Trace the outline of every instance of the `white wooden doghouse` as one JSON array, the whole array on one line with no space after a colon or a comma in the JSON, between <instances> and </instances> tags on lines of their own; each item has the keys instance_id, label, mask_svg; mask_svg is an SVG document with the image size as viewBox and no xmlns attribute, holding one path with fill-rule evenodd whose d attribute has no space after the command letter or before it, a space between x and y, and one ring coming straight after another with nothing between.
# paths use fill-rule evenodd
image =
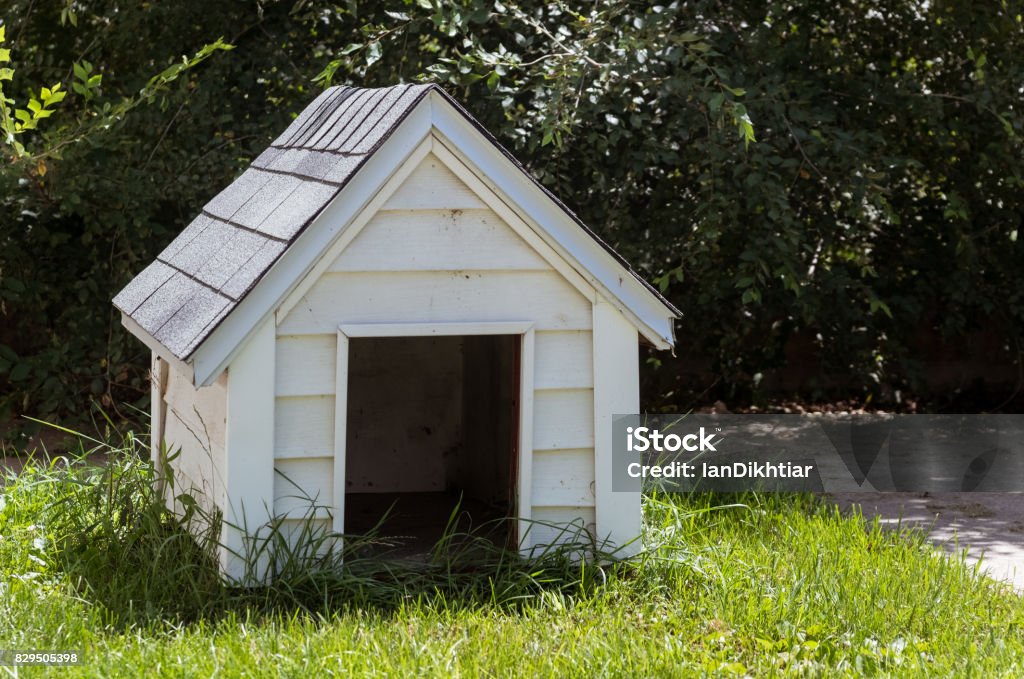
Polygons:
<instances>
[{"instance_id":1,"label":"white wooden doghouse","mask_svg":"<svg viewBox=\"0 0 1024 679\"><path fill-rule=\"evenodd\" d=\"M331 88L322 94L140 274L114 299L125 326L153 350L153 451L160 469L163 449L181 451L171 463L176 490L191 489L206 507L225 516L223 567L229 575L242 573L230 550L241 551L247 533L275 518L298 523L316 501L316 520L339 532L357 532L379 507L407 497L414 516L430 518L429 501L457 495L510 516L560 524L580 522L598 539L624 545L640 534L640 496L611 490L611 417L638 411L638 343L641 337L662 350L673 346L675 310L535 180L468 113L436 85L407 85L378 89ZM558 530L521 522L509 538L524 549L555 539Z\"/></svg>"}]
</instances>

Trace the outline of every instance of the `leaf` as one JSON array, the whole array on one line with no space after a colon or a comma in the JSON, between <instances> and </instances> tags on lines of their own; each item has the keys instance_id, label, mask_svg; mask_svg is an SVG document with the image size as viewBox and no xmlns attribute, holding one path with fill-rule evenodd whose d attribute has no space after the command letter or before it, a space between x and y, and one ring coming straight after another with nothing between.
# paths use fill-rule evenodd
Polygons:
<instances>
[{"instance_id":1,"label":"leaf","mask_svg":"<svg viewBox=\"0 0 1024 679\"><path fill-rule=\"evenodd\" d=\"M0 62L10 62L10 50L5 48L0 48Z\"/></svg>"},{"instance_id":2,"label":"leaf","mask_svg":"<svg viewBox=\"0 0 1024 679\"><path fill-rule=\"evenodd\" d=\"M724 101L724 95L721 91L712 96L708 103L709 109L712 113L717 113L721 108Z\"/></svg>"},{"instance_id":3,"label":"leaf","mask_svg":"<svg viewBox=\"0 0 1024 679\"><path fill-rule=\"evenodd\" d=\"M496 71L492 71L486 80L486 84L489 90L489 91L493 92L499 84L500 77Z\"/></svg>"},{"instance_id":4,"label":"leaf","mask_svg":"<svg viewBox=\"0 0 1024 679\"><path fill-rule=\"evenodd\" d=\"M15 365L8 375L9 380L13 382L21 381L25 379L29 376L31 369L29 364L25 362L20 362Z\"/></svg>"},{"instance_id":5,"label":"leaf","mask_svg":"<svg viewBox=\"0 0 1024 679\"><path fill-rule=\"evenodd\" d=\"M879 310L881 310L888 318L893 318L892 312L886 303L876 298L871 298L869 302L871 314Z\"/></svg>"},{"instance_id":6,"label":"leaf","mask_svg":"<svg viewBox=\"0 0 1024 679\"><path fill-rule=\"evenodd\" d=\"M0 42L4 42L5 40L5 32L6 26L4 25L0 25Z\"/></svg>"},{"instance_id":7,"label":"leaf","mask_svg":"<svg viewBox=\"0 0 1024 679\"><path fill-rule=\"evenodd\" d=\"M382 53L381 43L379 41L375 40L368 45L366 61L366 65L370 66L380 60Z\"/></svg>"},{"instance_id":8,"label":"leaf","mask_svg":"<svg viewBox=\"0 0 1024 679\"><path fill-rule=\"evenodd\" d=\"M88 79L88 72L82 64L78 63L73 63L73 72L76 77L83 81Z\"/></svg>"},{"instance_id":9,"label":"leaf","mask_svg":"<svg viewBox=\"0 0 1024 679\"><path fill-rule=\"evenodd\" d=\"M13 79L14 70L10 68L0 68L0 81L9 80Z\"/></svg>"}]
</instances>

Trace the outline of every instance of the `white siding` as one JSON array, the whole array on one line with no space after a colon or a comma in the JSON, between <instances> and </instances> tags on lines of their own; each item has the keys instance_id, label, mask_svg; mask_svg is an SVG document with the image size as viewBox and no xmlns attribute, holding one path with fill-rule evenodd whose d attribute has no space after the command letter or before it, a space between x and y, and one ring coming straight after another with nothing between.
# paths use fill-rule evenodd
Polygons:
<instances>
[{"instance_id":1,"label":"white siding","mask_svg":"<svg viewBox=\"0 0 1024 679\"><path fill-rule=\"evenodd\" d=\"M335 261L329 269L335 272L384 271L388 272L402 270L429 271L462 270L469 264L476 270L550 270L550 266L494 213L486 209L465 210L394 211L377 213L363 231Z\"/></svg>"},{"instance_id":2,"label":"white siding","mask_svg":"<svg viewBox=\"0 0 1024 679\"><path fill-rule=\"evenodd\" d=\"M278 554L280 561L278 566L283 566L285 561L293 557L299 559L322 557L333 547L337 544L331 537L333 530L330 519L323 517L309 521L305 518L288 518L279 521L275 524L280 536L289 548L288 552ZM299 552L294 551L300 543L309 551ZM311 546L317 548L314 552Z\"/></svg>"},{"instance_id":3,"label":"white siding","mask_svg":"<svg viewBox=\"0 0 1024 679\"><path fill-rule=\"evenodd\" d=\"M175 511L181 512L184 508L172 498L184 492L192 493L203 509L211 513L224 508L226 483L225 475L227 374L223 375L211 386L198 389L193 387L189 378L171 367L166 374L167 384L164 390L163 437L169 456L178 455L169 462L173 480L165 485L165 492Z\"/></svg>"},{"instance_id":4,"label":"white siding","mask_svg":"<svg viewBox=\"0 0 1024 679\"><path fill-rule=\"evenodd\" d=\"M281 396L310 396L335 394L336 333L326 335L288 336L277 337L276 346L276 395Z\"/></svg>"},{"instance_id":5,"label":"white siding","mask_svg":"<svg viewBox=\"0 0 1024 679\"><path fill-rule=\"evenodd\" d=\"M536 347L534 384L536 389L558 389L591 388L593 384L593 374L592 333L588 331L558 331L538 332L535 337Z\"/></svg>"},{"instance_id":6,"label":"white siding","mask_svg":"<svg viewBox=\"0 0 1024 679\"><path fill-rule=\"evenodd\" d=\"M594 416L593 393L591 389L560 389L556 390L535 390L534 409L534 450L548 450L594 448L594 435L593 420Z\"/></svg>"},{"instance_id":7,"label":"white siding","mask_svg":"<svg viewBox=\"0 0 1024 679\"><path fill-rule=\"evenodd\" d=\"M404 182L389 198L383 208L384 210L405 209L473 209L486 207L483 201L460 180L433 154L428 154Z\"/></svg>"},{"instance_id":8,"label":"white siding","mask_svg":"<svg viewBox=\"0 0 1024 679\"><path fill-rule=\"evenodd\" d=\"M334 396L312 396L310 397L285 397L276 399L275 454L276 459L291 458L324 457L333 455L333 440L335 401Z\"/></svg>"},{"instance_id":9,"label":"white siding","mask_svg":"<svg viewBox=\"0 0 1024 679\"><path fill-rule=\"evenodd\" d=\"M579 506L594 506L594 451L590 449L569 450L538 451L534 453L532 473L533 477L532 492L534 511L544 507Z\"/></svg>"},{"instance_id":10,"label":"white siding","mask_svg":"<svg viewBox=\"0 0 1024 679\"><path fill-rule=\"evenodd\" d=\"M468 268L455 271L418 271L324 274L282 321L277 334L327 334L336 331L339 323L490 322L516 320L533 320L538 330L587 330L592 326L591 304L558 274L552 271L478 271Z\"/></svg>"},{"instance_id":11,"label":"white siding","mask_svg":"<svg viewBox=\"0 0 1024 679\"><path fill-rule=\"evenodd\" d=\"M334 507L333 472L333 459L329 457L284 460L277 460L275 464L274 485L274 505L276 515L280 517L305 518L314 510L317 518L329 518L329 508Z\"/></svg>"},{"instance_id":12,"label":"white siding","mask_svg":"<svg viewBox=\"0 0 1024 679\"><path fill-rule=\"evenodd\" d=\"M534 509L530 529L531 544L539 546L568 542L589 542L595 531L595 511L593 507L544 507Z\"/></svg>"}]
</instances>

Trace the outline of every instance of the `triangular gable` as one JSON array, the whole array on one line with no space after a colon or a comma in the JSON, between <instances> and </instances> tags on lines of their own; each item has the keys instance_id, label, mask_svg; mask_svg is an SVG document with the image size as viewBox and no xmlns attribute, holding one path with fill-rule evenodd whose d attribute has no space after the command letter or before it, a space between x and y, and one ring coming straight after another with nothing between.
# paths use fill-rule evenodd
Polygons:
<instances>
[{"instance_id":1,"label":"triangular gable","mask_svg":"<svg viewBox=\"0 0 1024 679\"><path fill-rule=\"evenodd\" d=\"M594 289L621 310L656 347L669 348L674 344L673 321L679 313L632 271L629 267L524 170L468 113L436 86L400 87L377 90L329 90L310 105L241 178L212 200L202 215L115 299L126 326L165 358L191 366L197 386L215 381L245 340L264 318L287 302L331 250L342 249L358 229L351 228L360 217L375 212L428 153L434 153L540 253L557 261L557 269L579 288Z\"/></svg>"},{"instance_id":2,"label":"triangular gable","mask_svg":"<svg viewBox=\"0 0 1024 679\"><path fill-rule=\"evenodd\" d=\"M288 335L288 317L293 311L304 310L313 318L319 315L306 296L327 271L365 271L367 260L379 261L374 267L385 271L448 270L549 271L561 278L592 305L598 296L595 288L487 187L448 152L439 138L432 132L381 189L367 208L346 226L342 235L320 256L315 264L276 309L276 322ZM405 238L423 242L423 247L438 250L425 255L422 265L415 261L414 251L397 244ZM474 222L473 215L483 212L494 222L492 231ZM438 215L441 224L433 224L424 215L423 209L445 211ZM425 166L436 164L440 167L428 176L424 172ZM434 226L447 230L450 224L457 232L430 232ZM488 256L478 251L482 248L503 249ZM405 216L388 216L396 208ZM480 241L472 242L474 234L484 236Z\"/></svg>"}]
</instances>

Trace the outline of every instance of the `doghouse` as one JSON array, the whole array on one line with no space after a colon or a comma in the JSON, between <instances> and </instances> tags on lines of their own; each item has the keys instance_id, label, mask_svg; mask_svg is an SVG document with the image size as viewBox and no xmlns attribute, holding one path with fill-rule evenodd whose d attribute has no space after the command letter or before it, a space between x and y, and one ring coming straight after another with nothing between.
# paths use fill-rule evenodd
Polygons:
<instances>
[{"instance_id":1,"label":"doghouse","mask_svg":"<svg viewBox=\"0 0 1024 679\"><path fill-rule=\"evenodd\" d=\"M558 525L581 525L598 541L623 546L640 535L640 497L611 490L611 417L638 411L638 344L641 338L660 349L672 348L677 311L529 174L473 117L436 85L402 85L378 89L336 87L326 90L144 270L113 299L125 326L152 349L152 429L156 467L173 476L173 492L190 489L205 506L224 513L222 565L228 575L239 575L246 537L271 521L318 521L335 532L353 534L373 525L388 506L414 522L401 528L429 536L440 531L459 497L466 512L513 517L508 542L524 550L558 539Z\"/></svg>"}]
</instances>

